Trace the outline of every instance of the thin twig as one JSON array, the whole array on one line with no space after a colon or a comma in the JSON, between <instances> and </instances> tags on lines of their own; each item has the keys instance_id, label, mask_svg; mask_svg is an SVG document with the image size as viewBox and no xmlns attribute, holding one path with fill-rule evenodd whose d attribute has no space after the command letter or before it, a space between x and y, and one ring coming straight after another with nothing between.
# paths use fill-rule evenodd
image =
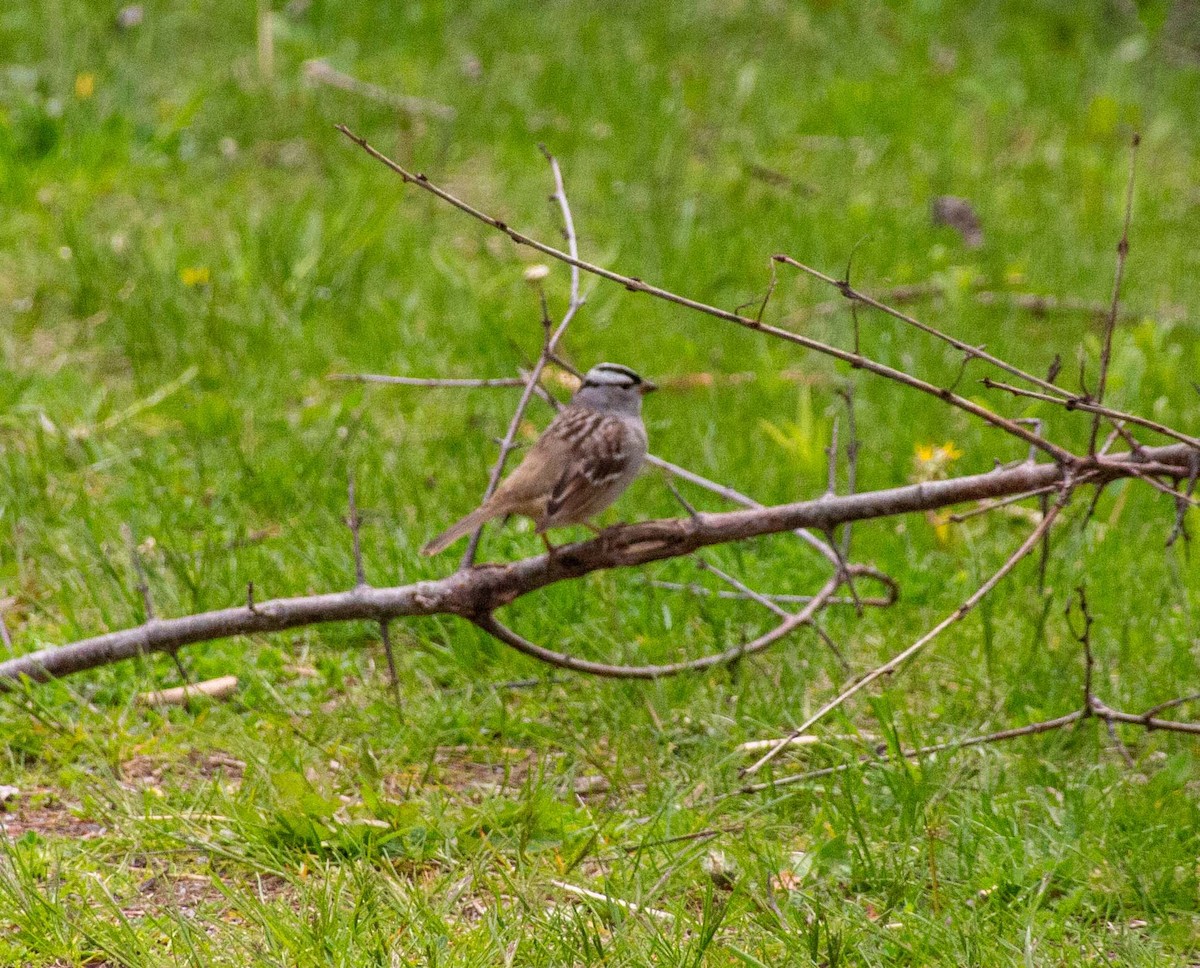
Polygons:
<instances>
[{"instance_id":1,"label":"thin twig","mask_svg":"<svg viewBox=\"0 0 1200 968\"><path fill-rule=\"evenodd\" d=\"M356 502L355 481L352 469L348 475L348 503L349 513L348 526L351 531L356 581L357 587L365 587L367 583L361 550L360 531L360 519Z\"/></svg>"},{"instance_id":2,"label":"thin twig","mask_svg":"<svg viewBox=\"0 0 1200 968\"><path fill-rule=\"evenodd\" d=\"M504 222L485 213L431 182L422 174L411 173L343 125L338 125L337 129L371 156L402 177L406 183L414 184L467 214L507 235L515 243L527 246L557 260L592 274L620 284L630 291L643 293L821 353L935 397L1041 449L1060 462L1070 463L1076 460L1065 448L1038 438L1027 430L972 400L864 356L847 351L805 336L718 308L585 261L513 229ZM780 261L787 261L787 256L774 256Z\"/></svg>"},{"instance_id":3,"label":"thin twig","mask_svg":"<svg viewBox=\"0 0 1200 968\"><path fill-rule=\"evenodd\" d=\"M1104 721L1109 736L1118 752L1128 767L1132 769L1136 767L1136 762L1132 754L1117 732L1116 727L1112 719L1105 718Z\"/></svg>"},{"instance_id":4,"label":"thin twig","mask_svg":"<svg viewBox=\"0 0 1200 968\"><path fill-rule=\"evenodd\" d=\"M830 445L826 448L827 462L827 482L826 495L833 496L836 492L836 481L838 449L838 435L839 423L836 414L831 427Z\"/></svg>"},{"instance_id":5,"label":"thin twig","mask_svg":"<svg viewBox=\"0 0 1200 968\"><path fill-rule=\"evenodd\" d=\"M1200 692L1196 692L1185 696L1174 698L1158 704L1152 707L1142 714L1142 718L1149 720L1155 717L1160 713L1169 709L1193 702L1200 701Z\"/></svg>"},{"instance_id":6,"label":"thin twig","mask_svg":"<svg viewBox=\"0 0 1200 968\"><path fill-rule=\"evenodd\" d=\"M555 352L562 337L584 301L580 294L580 267L572 263L570 274L570 293L568 306L558 326L551 332L548 327L540 356L526 378L525 387L501 444L500 452L494 465L481 503L486 502L498 487L514 444L520 425L543 370ZM558 201L563 219L570 258L578 262L578 248L574 224L558 161L543 148L543 152L550 165L555 185L554 198ZM482 525L472 533L459 567L465 569L473 565L483 529ZM342 127L343 132L350 136L348 131Z\"/></svg>"},{"instance_id":7,"label":"thin twig","mask_svg":"<svg viewBox=\"0 0 1200 968\"><path fill-rule=\"evenodd\" d=\"M1036 316L1045 316L1056 312L1089 314L1100 317L1106 316L1110 308L1107 302L1076 297L1016 291L980 289L972 294L975 301L985 306L1009 306L1029 312ZM945 296L948 288L937 281L898 286L876 293L875 299L893 305L901 305ZM845 305L844 299L822 301L802 311L811 316L833 315ZM1187 317L1186 307L1169 304L1156 312L1160 319L1171 321ZM1121 309L1121 318L1140 318L1148 315L1140 309Z\"/></svg>"},{"instance_id":8,"label":"thin twig","mask_svg":"<svg viewBox=\"0 0 1200 968\"><path fill-rule=\"evenodd\" d=\"M635 914L645 914L659 920L673 922L676 916L668 912L622 900L611 896L584 888L556 879L551 879L550 883L562 890L577 896L614 905Z\"/></svg>"},{"instance_id":9,"label":"thin twig","mask_svg":"<svg viewBox=\"0 0 1200 968\"><path fill-rule=\"evenodd\" d=\"M1107 707L1096 699L1092 715L1098 718L1109 720L1120 723L1142 726L1150 730L1157 730L1195 735L1200 735L1200 723L1186 723L1127 713Z\"/></svg>"},{"instance_id":10,"label":"thin twig","mask_svg":"<svg viewBox=\"0 0 1200 968\"><path fill-rule=\"evenodd\" d=\"M1182 494L1176 498L1176 515L1174 524L1166 542L1166 547L1171 547L1181 536L1187 541L1189 536L1186 527L1186 514L1197 485L1197 481L1200 476L1200 450L1190 455L1190 467L1185 489Z\"/></svg>"},{"instance_id":11,"label":"thin twig","mask_svg":"<svg viewBox=\"0 0 1200 968\"><path fill-rule=\"evenodd\" d=\"M453 107L424 98L396 93L373 83L366 82L337 70L321 59L312 59L304 62L303 67L304 76L312 81L352 93L387 105L405 113L419 115L429 115L446 120L452 120L457 113Z\"/></svg>"},{"instance_id":12,"label":"thin twig","mask_svg":"<svg viewBox=\"0 0 1200 968\"><path fill-rule=\"evenodd\" d=\"M840 665L844 674L848 675L853 670L843 651L820 623L814 620L813 625L814 630L826 645ZM862 615L863 601L855 594L850 601L855 607L857 614Z\"/></svg>"},{"instance_id":13,"label":"thin twig","mask_svg":"<svg viewBox=\"0 0 1200 968\"><path fill-rule=\"evenodd\" d=\"M727 583L745 598L755 601L779 617L785 619L792 617L790 613L784 609L774 600L754 590L738 579L712 564L698 554L695 558L698 567L711 573L721 580Z\"/></svg>"},{"instance_id":14,"label":"thin twig","mask_svg":"<svg viewBox=\"0 0 1200 968\"><path fill-rule=\"evenodd\" d=\"M1020 494L1013 495L1000 499L981 502L979 506L965 511L950 514L946 520L953 523L961 523L971 518L1035 497L1047 495L1058 490L1058 485L1052 485Z\"/></svg>"},{"instance_id":15,"label":"thin twig","mask_svg":"<svg viewBox=\"0 0 1200 968\"><path fill-rule=\"evenodd\" d=\"M1051 526L1070 498L1071 490L1069 486L1064 488L1060 498L1029 536L1009 557L998 570L949 616L907 648L862 677L823 706L751 766L742 771L743 775L752 775L768 763L785 747L788 740L804 734L814 725L872 682L895 671L898 667L920 651L943 631L963 618L1040 542L1042 534Z\"/></svg>"},{"instance_id":16,"label":"thin twig","mask_svg":"<svg viewBox=\"0 0 1200 968\"><path fill-rule=\"evenodd\" d=\"M1085 586L1081 584L1076 589L1078 607L1083 623L1077 631L1071 621L1071 601L1068 602L1065 612L1065 618L1072 633L1083 648L1085 663L1083 687L1083 708L1086 716L1091 714L1094 697L1092 686L1094 666L1095 662L1091 646L1091 631L1094 620L1088 605Z\"/></svg>"},{"instance_id":17,"label":"thin twig","mask_svg":"<svg viewBox=\"0 0 1200 968\"><path fill-rule=\"evenodd\" d=\"M384 618L379 623L382 643L389 672L389 681L397 706L400 706L399 679L390 634L390 620Z\"/></svg>"},{"instance_id":18,"label":"thin twig","mask_svg":"<svg viewBox=\"0 0 1200 968\"><path fill-rule=\"evenodd\" d=\"M333 381L377 383L429 388L494 388L523 387L527 380L517 377L491 378L430 378L397 376L381 374L359 374L335 373L327 375L326 379Z\"/></svg>"},{"instance_id":19,"label":"thin twig","mask_svg":"<svg viewBox=\"0 0 1200 968\"><path fill-rule=\"evenodd\" d=\"M669 478L666 478L664 482L670 492L687 512L693 518L700 516L698 510L694 507Z\"/></svg>"},{"instance_id":20,"label":"thin twig","mask_svg":"<svg viewBox=\"0 0 1200 968\"><path fill-rule=\"evenodd\" d=\"M962 352L967 359L979 359L1046 391L1068 395L1066 391L989 353L981 347L973 346L892 307L850 286L847 281L836 279L787 255L775 255L775 260L792 267L840 291L844 297L854 303L860 303L899 320L948 344Z\"/></svg>"},{"instance_id":21,"label":"thin twig","mask_svg":"<svg viewBox=\"0 0 1200 968\"><path fill-rule=\"evenodd\" d=\"M847 494L856 494L858 461L860 445L857 429L854 399L854 383L848 382L837 391L844 401L847 409L848 438L846 447L847 465ZM851 547L852 524L848 522L842 528L841 556L844 561L850 559Z\"/></svg>"},{"instance_id":22,"label":"thin twig","mask_svg":"<svg viewBox=\"0 0 1200 968\"><path fill-rule=\"evenodd\" d=\"M1056 397L1011 385L985 377L980 381L986 388L1002 390L1011 394L1054 404L1069 410L1077 410L1102 416L1113 420L1136 425L1189 445L1200 450L1200 438L1190 436L1158 422L1136 415L1130 414L1091 402L1089 398L1081 396Z\"/></svg>"},{"instance_id":23,"label":"thin twig","mask_svg":"<svg viewBox=\"0 0 1200 968\"><path fill-rule=\"evenodd\" d=\"M1096 392L1093 397L1097 404L1103 404L1111 358L1113 339L1117 321L1120 302L1120 294L1129 248L1129 231L1131 220L1138 148L1140 144L1140 135L1135 134L1132 139L1122 235L1118 243L1110 312L1106 325ZM1088 450L1091 455L1095 453L1101 419L1101 414L1094 414Z\"/></svg>"},{"instance_id":24,"label":"thin twig","mask_svg":"<svg viewBox=\"0 0 1200 968\"><path fill-rule=\"evenodd\" d=\"M828 461L826 498L832 498L836 494L837 460L839 451L838 444L838 433L839 423L836 414L832 424L830 443L826 451ZM856 589L846 569L845 555L839 546L834 529L830 528L826 534L828 546L835 552L838 574L844 578L859 615L862 615L862 606ZM835 655L841 653L834 647Z\"/></svg>"},{"instance_id":25,"label":"thin twig","mask_svg":"<svg viewBox=\"0 0 1200 968\"><path fill-rule=\"evenodd\" d=\"M701 585L652 579L646 579L644 583L651 587L697 595L715 597L732 600L747 600L751 597L735 591L721 589L712 589ZM764 597L781 604L804 604L811 601L813 596L808 595L769 593L758 593ZM895 602L894 594L886 598L880 597L863 597L861 601L863 605L873 607L887 607ZM829 600L829 605L855 605L854 599L849 597L835 597Z\"/></svg>"},{"instance_id":26,"label":"thin twig","mask_svg":"<svg viewBox=\"0 0 1200 968\"><path fill-rule=\"evenodd\" d=\"M773 629L751 641L712 655L693 660L659 665L626 666L595 662L556 652L530 642L502 624L491 613L471 618L480 628L518 651L549 664L605 678L634 679L657 679L729 664L766 649L803 625L811 624L813 617L824 607L840 585L840 579L836 576L829 580L804 609L786 619Z\"/></svg>"},{"instance_id":27,"label":"thin twig","mask_svg":"<svg viewBox=\"0 0 1200 968\"><path fill-rule=\"evenodd\" d=\"M1200 500L1180 490L1176 490L1151 476L1155 471L1142 469L1135 466L1131 469L1131 476L1136 477L1156 490L1172 498L1177 508L1181 504L1188 506L1200 506Z\"/></svg>"}]
</instances>

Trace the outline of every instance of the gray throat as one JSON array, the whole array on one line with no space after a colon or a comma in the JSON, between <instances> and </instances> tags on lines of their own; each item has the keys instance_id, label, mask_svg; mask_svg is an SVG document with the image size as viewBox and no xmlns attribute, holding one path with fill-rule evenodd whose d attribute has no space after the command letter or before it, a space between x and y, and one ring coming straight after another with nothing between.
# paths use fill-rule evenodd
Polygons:
<instances>
[{"instance_id":1,"label":"gray throat","mask_svg":"<svg viewBox=\"0 0 1200 968\"><path fill-rule=\"evenodd\" d=\"M613 385L601 385L599 386L584 386L574 395L573 402L601 412L616 413L624 416L637 417L641 415L642 395L632 388Z\"/></svg>"}]
</instances>

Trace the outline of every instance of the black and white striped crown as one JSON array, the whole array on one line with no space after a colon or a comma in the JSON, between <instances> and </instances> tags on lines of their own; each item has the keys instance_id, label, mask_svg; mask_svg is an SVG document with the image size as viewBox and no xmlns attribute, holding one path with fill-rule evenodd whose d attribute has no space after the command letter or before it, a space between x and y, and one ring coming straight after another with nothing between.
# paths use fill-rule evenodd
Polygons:
<instances>
[{"instance_id":1,"label":"black and white striped crown","mask_svg":"<svg viewBox=\"0 0 1200 968\"><path fill-rule=\"evenodd\" d=\"M586 374L583 382L583 386L618 386L628 388L640 386L644 383L644 379L634 371L622 365L608 362L602 362L592 367Z\"/></svg>"}]
</instances>

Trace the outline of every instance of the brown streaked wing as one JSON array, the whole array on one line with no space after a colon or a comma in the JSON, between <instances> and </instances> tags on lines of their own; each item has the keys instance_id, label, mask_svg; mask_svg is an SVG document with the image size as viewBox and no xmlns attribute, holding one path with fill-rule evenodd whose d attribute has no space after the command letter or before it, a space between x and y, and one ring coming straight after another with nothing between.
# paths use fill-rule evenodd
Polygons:
<instances>
[{"instance_id":1,"label":"brown streaked wing","mask_svg":"<svg viewBox=\"0 0 1200 968\"><path fill-rule=\"evenodd\" d=\"M599 416L595 427L588 431L589 445L565 468L546 505L546 519L558 517L565 521L574 521L578 516L573 510L583 511L597 497L596 493L610 486L628 471L629 455L626 446L626 428L620 419Z\"/></svg>"},{"instance_id":2,"label":"brown streaked wing","mask_svg":"<svg viewBox=\"0 0 1200 968\"><path fill-rule=\"evenodd\" d=\"M496 506L513 509L529 508L546 500L552 492L563 473L572 461L572 455L580 440L592 433L595 425L604 418L591 409L574 406L569 406L560 412L528 451L519 465L501 484L491 500Z\"/></svg>"}]
</instances>

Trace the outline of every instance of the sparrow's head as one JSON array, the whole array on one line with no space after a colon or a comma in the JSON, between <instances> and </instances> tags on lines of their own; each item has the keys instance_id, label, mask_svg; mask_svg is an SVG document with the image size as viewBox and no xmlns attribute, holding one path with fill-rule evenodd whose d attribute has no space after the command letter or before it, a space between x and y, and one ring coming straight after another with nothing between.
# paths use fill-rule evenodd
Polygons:
<instances>
[{"instance_id":1,"label":"sparrow's head","mask_svg":"<svg viewBox=\"0 0 1200 968\"><path fill-rule=\"evenodd\" d=\"M579 401L600 409L609 409L636 414L640 412L641 397L657 389L656 385L644 379L632 369L616 363L605 362L594 365L586 374L576 397Z\"/></svg>"}]
</instances>

